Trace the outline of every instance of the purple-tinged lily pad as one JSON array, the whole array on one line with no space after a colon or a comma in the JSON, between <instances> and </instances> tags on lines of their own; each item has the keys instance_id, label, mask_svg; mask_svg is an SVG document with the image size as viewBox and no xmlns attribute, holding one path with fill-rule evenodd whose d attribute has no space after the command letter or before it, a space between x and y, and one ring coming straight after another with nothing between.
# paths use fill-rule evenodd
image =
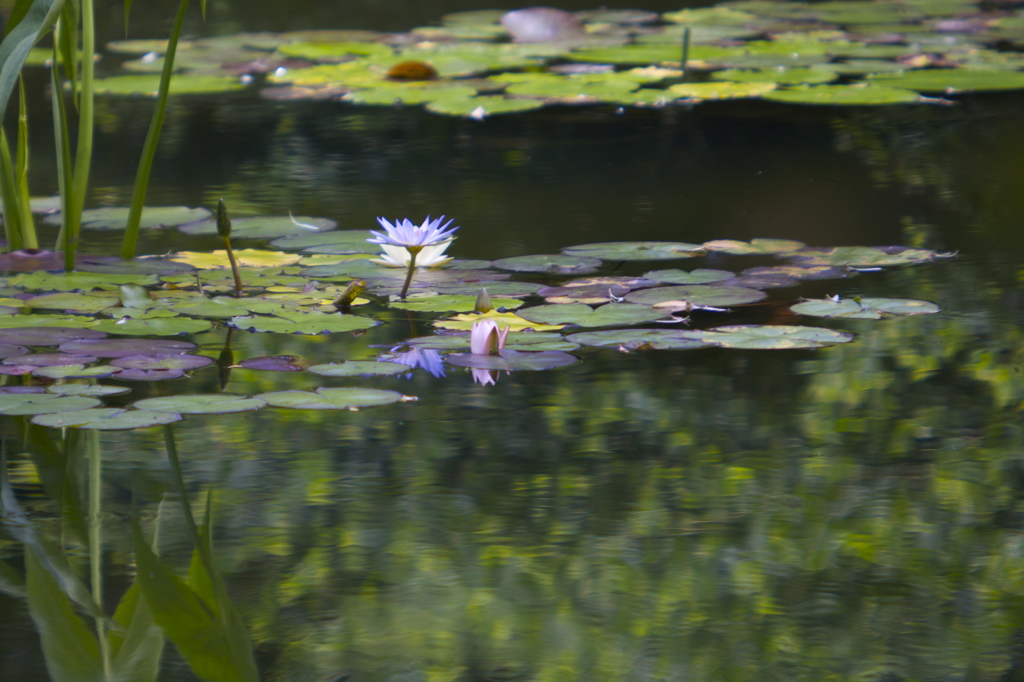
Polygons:
<instances>
[{"instance_id":1,"label":"purple-tinged lily pad","mask_svg":"<svg viewBox=\"0 0 1024 682\"><path fill-rule=\"evenodd\" d=\"M624 329L619 330L584 332L568 335L566 339L583 345L614 348L625 351L644 350L683 350L699 348L708 345L703 341L682 337L680 330L656 329Z\"/></svg>"},{"instance_id":2,"label":"purple-tinged lily pad","mask_svg":"<svg viewBox=\"0 0 1024 682\"><path fill-rule=\"evenodd\" d=\"M140 355L120 357L110 361L112 366L128 369L147 370L192 370L207 366L213 363L211 357L181 354L168 354L158 353L153 355Z\"/></svg>"},{"instance_id":3,"label":"purple-tinged lily pad","mask_svg":"<svg viewBox=\"0 0 1024 682\"><path fill-rule=\"evenodd\" d=\"M22 346L11 344L0 343L0 358L6 358L21 355L28 353L28 348Z\"/></svg>"},{"instance_id":4,"label":"purple-tinged lily pad","mask_svg":"<svg viewBox=\"0 0 1024 682\"><path fill-rule=\"evenodd\" d=\"M152 411L117 408L96 408L73 413L40 415L33 418L32 422L38 425L57 428L74 427L92 430L123 430L148 427L176 422L182 419L181 414L164 413Z\"/></svg>"},{"instance_id":5,"label":"purple-tinged lily pad","mask_svg":"<svg viewBox=\"0 0 1024 682\"><path fill-rule=\"evenodd\" d=\"M210 211L204 208L190 208L182 206L172 207L147 207L143 209L140 226L146 228L170 227L203 219L211 215ZM81 221L83 229L104 230L123 230L126 226L130 209L126 207L107 207L82 210ZM63 221L62 214L58 213L46 217L43 222L49 225L61 225Z\"/></svg>"},{"instance_id":6,"label":"purple-tinged lily pad","mask_svg":"<svg viewBox=\"0 0 1024 682\"><path fill-rule=\"evenodd\" d=\"M786 253L800 250L806 246L803 242L781 239L754 239L749 242L722 239L705 242L702 247L708 251L720 252L735 255L762 255Z\"/></svg>"},{"instance_id":7,"label":"purple-tinged lily pad","mask_svg":"<svg viewBox=\"0 0 1024 682\"><path fill-rule=\"evenodd\" d=\"M59 395L70 396L74 395L83 396L109 396L126 394L130 392L130 388L109 385L78 383L63 383L52 385L46 388L46 392Z\"/></svg>"},{"instance_id":8,"label":"purple-tinged lily pad","mask_svg":"<svg viewBox=\"0 0 1024 682\"><path fill-rule=\"evenodd\" d=\"M248 397L226 394L198 394L196 395L182 395L144 399L133 403L136 409L170 413L189 414L222 414L256 410L268 405L262 398Z\"/></svg>"},{"instance_id":9,"label":"purple-tinged lily pad","mask_svg":"<svg viewBox=\"0 0 1024 682\"><path fill-rule=\"evenodd\" d=\"M368 254L380 252L380 246L367 241L372 236L369 230L345 230L341 231L319 232L312 231L294 234L276 239L271 242L270 246L283 250L300 250L304 252L342 255L351 254Z\"/></svg>"},{"instance_id":10,"label":"purple-tinged lily pad","mask_svg":"<svg viewBox=\"0 0 1024 682\"><path fill-rule=\"evenodd\" d=\"M737 277L729 281L729 285L757 289L785 288L799 284L799 280L793 277L779 273L774 274L746 275Z\"/></svg>"},{"instance_id":11,"label":"purple-tinged lily pad","mask_svg":"<svg viewBox=\"0 0 1024 682\"><path fill-rule=\"evenodd\" d=\"M569 366L578 362L578 358L568 353L553 351L516 351L506 348L497 355L467 354L451 354L445 357L445 361L452 365L474 369L513 371L541 371Z\"/></svg>"},{"instance_id":12,"label":"purple-tinged lily pad","mask_svg":"<svg viewBox=\"0 0 1024 682\"><path fill-rule=\"evenodd\" d=\"M168 260L158 256L149 256L141 257L131 260L124 260L118 257L89 255L79 255L76 259L76 269L92 273L123 275L133 275L137 277L156 275L168 275L192 271L194 267L186 263Z\"/></svg>"},{"instance_id":13,"label":"purple-tinged lily pad","mask_svg":"<svg viewBox=\"0 0 1024 682\"><path fill-rule=\"evenodd\" d=\"M186 376L184 370L176 369L156 369L152 370L134 369L124 369L116 375L115 379L126 381L144 381L148 382L170 380L182 378Z\"/></svg>"},{"instance_id":14,"label":"purple-tinged lily pad","mask_svg":"<svg viewBox=\"0 0 1024 682\"><path fill-rule=\"evenodd\" d=\"M79 329L67 327L11 327L0 330L0 342L28 346L54 346L75 340L88 339L101 339L106 337L107 333L89 329Z\"/></svg>"},{"instance_id":15,"label":"purple-tinged lily pad","mask_svg":"<svg viewBox=\"0 0 1024 682\"><path fill-rule=\"evenodd\" d=\"M0 395L15 394L38 394L47 392L46 388L39 386L0 386Z\"/></svg>"},{"instance_id":16,"label":"purple-tinged lily pad","mask_svg":"<svg viewBox=\"0 0 1024 682\"><path fill-rule=\"evenodd\" d=\"M384 376L397 374L409 371L409 366L394 362L362 361L345 361L340 363L317 364L308 368L309 372L324 376L340 377L361 376L372 376L377 375Z\"/></svg>"},{"instance_id":17,"label":"purple-tinged lily pad","mask_svg":"<svg viewBox=\"0 0 1024 682\"><path fill-rule=\"evenodd\" d=\"M92 356L78 355L63 353L38 353L6 358L1 363L5 365L17 365L37 367L42 367L76 365L87 365L97 360L97 357Z\"/></svg>"},{"instance_id":18,"label":"purple-tinged lily pad","mask_svg":"<svg viewBox=\"0 0 1024 682\"><path fill-rule=\"evenodd\" d=\"M258 239L279 238L289 235L305 235L310 233L327 232L337 227L337 223L331 219L303 216L256 216L232 219L232 238L251 238ZM218 235L216 219L206 219L179 225L177 230L192 235Z\"/></svg>"},{"instance_id":19,"label":"purple-tinged lily pad","mask_svg":"<svg viewBox=\"0 0 1024 682\"><path fill-rule=\"evenodd\" d=\"M681 310L686 310L692 307L725 307L755 303L764 299L767 295L760 290L716 284L703 285L659 287L632 292L625 297L629 302Z\"/></svg>"},{"instance_id":20,"label":"purple-tinged lily pad","mask_svg":"<svg viewBox=\"0 0 1024 682\"><path fill-rule=\"evenodd\" d=\"M601 259L581 256L558 254L540 254L499 259L493 262L493 266L502 269L518 272L536 272L566 275L591 273L597 270L601 264Z\"/></svg>"},{"instance_id":21,"label":"purple-tinged lily pad","mask_svg":"<svg viewBox=\"0 0 1024 682\"><path fill-rule=\"evenodd\" d=\"M870 247L845 246L841 247L814 249L806 249L785 255L786 259L805 264L858 267L866 268L915 264L932 261L941 258L949 258L955 254L939 253L935 251L897 246Z\"/></svg>"},{"instance_id":22,"label":"purple-tinged lily pad","mask_svg":"<svg viewBox=\"0 0 1024 682\"><path fill-rule=\"evenodd\" d=\"M238 366L246 369L262 371L295 372L306 371L306 365L299 360L297 356L289 355L279 355L277 356L268 356L244 359L238 363Z\"/></svg>"},{"instance_id":23,"label":"purple-tinged lily pad","mask_svg":"<svg viewBox=\"0 0 1024 682\"><path fill-rule=\"evenodd\" d=\"M114 358L136 355L175 354L184 354L196 347L194 343L179 340L159 339L109 338L105 339L86 339L70 341L60 345L59 350L66 353L86 353L97 357Z\"/></svg>"},{"instance_id":24,"label":"purple-tinged lily pad","mask_svg":"<svg viewBox=\"0 0 1024 682\"><path fill-rule=\"evenodd\" d=\"M20 416L59 413L63 413L88 409L98 405L102 402L92 397L74 396L62 396L51 394L8 394L0 396L0 414Z\"/></svg>"},{"instance_id":25,"label":"purple-tinged lily pad","mask_svg":"<svg viewBox=\"0 0 1024 682\"><path fill-rule=\"evenodd\" d=\"M632 290L630 287L618 284L597 284L585 286L568 286L546 287L538 291L538 295L544 296L550 303L583 303L595 305L619 299L623 297Z\"/></svg>"},{"instance_id":26,"label":"purple-tinged lily pad","mask_svg":"<svg viewBox=\"0 0 1024 682\"><path fill-rule=\"evenodd\" d=\"M326 410L357 410L363 407L384 405L416 399L394 391L362 388L328 388L320 387L315 392L297 390L281 391L261 394L255 397L263 398L270 406L297 409Z\"/></svg>"},{"instance_id":27,"label":"purple-tinged lily pad","mask_svg":"<svg viewBox=\"0 0 1024 682\"><path fill-rule=\"evenodd\" d=\"M687 258L703 255L702 245L679 242L664 242L650 241L648 242L613 242L586 244L567 247L562 250L566 255L597 258L603 260L661 260Z\"/></svg>"},{"instance_id":28,"label":"purple-tinged lily pad","mask_svg":"<svg viewBox=\"0 0 1024 682\"><path fill-rule=\"evenodd\" d=\"M838 266L793 264L791 265L756 267L743 270L741 276L786 276L801 280L818 280L847 278L852 274L847 268Z\"/></svg>"},{"instance_id":29,"label":"purple-tinged lily pad","mask_svg":"<svg viewBox=\"0 0 1024 682\"><path fill-rule=\"evenodd\" d=\"M43 270L49 271L60 270L64 268L64 259L62 254L56 252L37 249L24 249L0 254L0 271L15 272L29 272Z\"/></svg>"}]
</instances>

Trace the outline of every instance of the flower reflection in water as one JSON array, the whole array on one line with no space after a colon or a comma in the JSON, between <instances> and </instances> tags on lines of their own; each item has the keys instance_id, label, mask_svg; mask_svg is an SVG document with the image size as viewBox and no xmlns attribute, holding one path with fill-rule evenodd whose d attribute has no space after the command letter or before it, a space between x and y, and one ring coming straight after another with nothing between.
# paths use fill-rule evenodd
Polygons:
<instances>
[{"instance_id":1,"label":"flower reflection in water","mask_svg":"<svg viewBox=\"0 0 1024 682\"><path fill-rule=\"evenodd\" d=\"M497 382L499 372L496 370L473 369L471 370L473 381L484 386L491 385L495 385Z\"/></svg>"},{"instance_id":2,"label":"flower reflection in water","mask_svg":"<svg viewBox=\"0 0 1024 682\"><path fill-rule=\"evenodd\" d=\"M436 377L440 378L446 376L446 371L443 363L441 354L436 350L429 349L413 348L412 350L387 358L391 362L407 365L413 368L420 367Z\"/></svg>"}]
</instances>

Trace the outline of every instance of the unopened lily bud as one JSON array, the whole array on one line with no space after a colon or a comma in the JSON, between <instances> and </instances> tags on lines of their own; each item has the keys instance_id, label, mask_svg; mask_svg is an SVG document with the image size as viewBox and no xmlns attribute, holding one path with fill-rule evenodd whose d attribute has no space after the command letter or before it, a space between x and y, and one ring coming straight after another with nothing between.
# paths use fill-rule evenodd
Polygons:
<instances>
[{"instance_id":1,"label":"unopened lily bud","mask_svg":"<svg viewBox=\"0 0 1024 682\"><path fill-rule=\"evenodd\" d=\"M218 234L225 239L230 238L232 227L231 221L229 216L223 199L221 198L218 202L216 221Z\"/></svg>"},{"instance_id":2,"label":"unopened lily bud","mask_svg":"<svg viewBox=\"0 0 1024 682\"><path fill-rule=\"evenodd\" d=\"M479 293L475 303L475 311L482 314L485 314L495 309L494 308L491 298L486 290L482 288Z\"/></svg>"}]
</instances>

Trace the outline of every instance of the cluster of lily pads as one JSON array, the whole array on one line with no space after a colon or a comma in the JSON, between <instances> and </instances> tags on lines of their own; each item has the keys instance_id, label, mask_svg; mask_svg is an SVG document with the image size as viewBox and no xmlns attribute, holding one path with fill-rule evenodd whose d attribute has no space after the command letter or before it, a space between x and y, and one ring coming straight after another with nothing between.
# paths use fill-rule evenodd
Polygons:
<instances>
[{"instance_id":1,"label":"cluster of lily pads","mask_svg":"<svg viewBox=\"0 0 1024 682\"><path fill-rule=\"evenodd\" d=\"M367 230L338 230L330 219L286 216L235 220L234 239L270 240L270 248L235 250L244 290L237 296L226 253L177 252L127 261L82 256L76 272L51 272L61 260L44 252L14 252L0 256L0 269L8 271L0 282L0 372L8 383L0 389L0 414L29 415L40 425L106 429L133 428L177 420L184 414L249 410L267 406L301 409L353 409L414 399L395 391L346 387L271 392L253 396L211 395L151 398L123 407L100 407L102 398L130 391L123 383L179 379L216 363L188 341L166 338L221 328L251 332L315 335L364 332L382 324L390 309L432 319L434 334L410 338L373 357L310 365L291 357L219 358L218 365L261 371L305 372L330 377L399 375L418 367L442 377L450 366L470 368L481 383L494 383L499 372L545 370L574 364L580 347L608 348L626 352L709 347L756 349L820 348L853 340L853 333L824 327L789 324L718 324L715 317L727 312L757 314L788 304L788 316L834 319L873 319L938 312L935 303L910 299L833 297L806 301L788 290L808 280L841 279L866 271L933 261L953 255L897 246L813 248L792 240L681 242L615 242L570 246L557 253L487 260L433 259L433 267L405 267L393 250L382 261L379 241ZM216 223L205 209L147 208L143 224L176 228L191 235L215 233ZM738 271L708 268L648 267L670 261L690 261L711 254L719 261L759 258ZM88 212L84 225L104 229L123 227L124 217L114 208ZM97 379L118 381L117 385L88 383Z\"/></svg>"},{"instance_id":2,"label":"cluster of lily pads","mask_svg":"<svg viewBox=\"0 0 1024 682\"><path fill-rule=\"evenodd\" d=\"M644 107L722 99L757 98L790 103L868 105L947 101L926 95L1024 88L1024 56L1018 51L1024 39L1024 13L966 0L897 0L802 2L737 0L712 7L662 13L631 9L571 13L545 8L459 12L442 17L439 24L399 34L357 30L324 30L283 33L250 33L182 41L178 47L172 92L213 92L259 86L266 97L277 99L332 99L361 104L422 104L435 113L475 117L534 109L551 104L603 104ZM130 56L121 66L132 73L97 80L97 91L112 94L155 94L165 42L152 40L125 40L108 44L109 52ZM684 35L689 49L683 64Z\"/></svg>"}]
</instances>

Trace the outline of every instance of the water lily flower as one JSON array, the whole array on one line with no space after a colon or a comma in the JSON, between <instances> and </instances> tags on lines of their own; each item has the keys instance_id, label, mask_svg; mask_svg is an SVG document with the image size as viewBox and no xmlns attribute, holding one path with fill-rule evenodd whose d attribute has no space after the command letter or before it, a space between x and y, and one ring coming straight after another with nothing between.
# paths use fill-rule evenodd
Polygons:
<instances>
[{"instance_id":1,"label":"water lily flower","mask_svg":"<svg viewBox=\"0 0 1024 682\"><path fill-rule=\"evenodd\" d=\"M400 296L404 301L413 277L418 257L427 249L433 249L428 255L433 261L440 257L447 245L454 238L454 234L458 227L447 229L453 221L442 224L445 215L432 221L428 215L422 225L417 226L407 219L391 223L383 217L377 218L379 224L384 228L384 232L370 231L375 236L366 240L371 243L380 244L385 250L385 259L394 260L396 264L408 266L408 272Z\"/></svg>"},{"instance_id":2,"label":"water lily flower","mask_svg":"<svg viewBox=\"0 0 1024 682\"><path fill-rule=\"evenodd\" d=\"M400 247L419 253L425 247L438 245L452 240L458 227L447 229L453 219L442 225L445 215L432 221L428 216L422 225L417 226L407 219L397 221L393 224L381 216L377 218L379 224L384 228L385 232L370 231L375 237L366 240L371 243Z\"/></svg>"},{"instance_id":3,"label":"water lily flower","mask_svg":"<svg viewBox=\"0 0 1024 682\"><path fill-rule=\"evenodd\" d=\"M416 266L421 267L438 267L446 264L452 260L452 256L445 256L444 252L454 239L449 239L441 243L423 247L416 259ZM407 248L386 244L380 244L384 252L378 259L371 259L372 262L389 267L408 267L412 259L412 255Z\"/></svg>"},{"instance_id":4,"label":"water lily flower","mask_svg":"<svg viewBox=\"0 0 1024 682\"><path fill-rule=\"evenodd\" d=\"M499 329L497 322L492 319L483 319L474 322L471 332L470 340L471 354L483 355L497 354L505 345L510 326L506 325L504 329Z\"/></svg>"}]
</instances>

